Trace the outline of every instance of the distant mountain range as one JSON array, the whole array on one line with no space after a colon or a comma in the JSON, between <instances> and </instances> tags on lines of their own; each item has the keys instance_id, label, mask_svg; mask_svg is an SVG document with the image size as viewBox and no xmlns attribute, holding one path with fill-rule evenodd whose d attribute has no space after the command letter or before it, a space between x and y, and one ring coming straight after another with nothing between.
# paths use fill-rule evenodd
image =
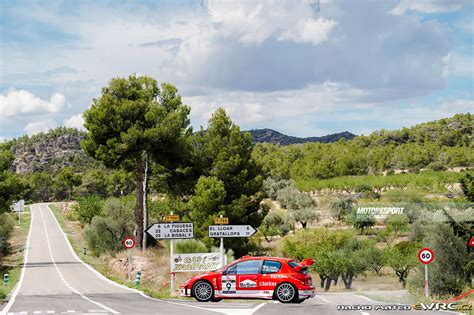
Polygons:
<instances>
[{"instance_id":1,"label":"distant mountain range","mask_svg":"<svg viewBox=\"0 0 474 315\"><path fill-rule=\"evenodd\" d=\"M347 131L342 132L319 137L308 137L302 138L291 136L286 135L272 129L254 129L248 131L252 135L254 143L261 143L263 142L284 145L299 144L309 142L316 142L327 143L336 142L342 138L349 140L357 136Z\"/></svg>"}]
</instances>

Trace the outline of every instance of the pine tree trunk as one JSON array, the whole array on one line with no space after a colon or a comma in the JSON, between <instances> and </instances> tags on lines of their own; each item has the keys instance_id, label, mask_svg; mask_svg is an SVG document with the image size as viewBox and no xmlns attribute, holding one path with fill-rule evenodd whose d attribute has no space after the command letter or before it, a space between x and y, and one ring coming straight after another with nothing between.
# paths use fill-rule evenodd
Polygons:
<instances>
[{"instance_id":1,"label":"pine tree trunk","mask_svg":"<svg viewBox=\"0 0 474 315\"><path fill-rule=\"evenodd\" d=\"M135 231L136 233L135 238L136 244L140 246L142 245L143 231L143 178L144 174L143 165L143 161L141 157L136 158L136 196L135 219Z\"/></svg>"}]
</instances>

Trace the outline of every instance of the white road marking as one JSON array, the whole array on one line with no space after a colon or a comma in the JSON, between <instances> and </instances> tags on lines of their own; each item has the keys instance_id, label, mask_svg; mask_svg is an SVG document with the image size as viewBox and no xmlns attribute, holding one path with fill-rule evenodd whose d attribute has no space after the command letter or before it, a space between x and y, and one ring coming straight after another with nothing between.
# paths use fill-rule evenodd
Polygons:
<instances>
[{"instance_id":1,"label":"white road marking","mask_svg":"<svg viewBox=\"0 0 474 315\"><path fill-rule=\"evenodd\" d=\"M55 313L55 311L53 310L47 310L46 313L51 314Z\"/></svg>"},{"instance_id":2,"label":"white road marking","mask_svg":"<svg viewBox=\"0 0 474 315\"><path fill-rule=\"evenodd\" d=\"M43 312L41 311L35 311L32 313L36 314L40 314Z\"/></svg>"},{"instance_id":3,"label":"white road marking","mask_svg":"<svg viewBox=\"0 0 474 315\"><path fill-rule=\"evenodd\" d=\"M25 272L28 259L29 249L29 247L32 231L33 213L31 208L32 206L30 208L30 227L27 240L25 254L21 271L20 279L15 287L7 304L0 313L0 315L9 314L13 314L8 312L12 306L19 291L23 282Z\"/></svg>"},{"instance_id":4,"label":"white road marking","mask_svg":"<svg viewBox=\"0 0 474 315\"><path fill-rule=\"evenodd\" d=\"M318 295L315 295L315 297L319 298L321 300L326 303L332 304L332 302L322 296Z\"/></svg>"},{"instance_id":5,"label":"white road marking","mask_svg":"<svg viewBox=\"0 0 474 315\"><path fill-rule=\"evenodd\" d=\"M74 288L63 278L62 279L62 280L67 287L72 291L77 294L82 298L100 307L101 308L106 310L114 314L120 313L102 304L91 299L84 295ZM42 219L48 247L51 260L58 274L61 275L59 268L56 263L53 256L51 246L49 235L43 215L40 206L39 211ZM47 313L53 312L54 314L54 311L47 311Z\"/></svg>"},{"instance_id":6,"label":"white road marking","mask_svg":"<svg viewBox=\"0 0 474 315\"><path fill-rule=\"evenodd\" d=\"M260 303L260 304L253 308L252 313L252 314L259 310L261 308L267 304L265 303Z\"/></svg>"},{"instance_id":7,"label":"white road marking","mask_svg":"<svg viewBox=\"0 0 474 315\"><path fill-rule=\"evenodd\" d=\"M183 303L178 303L170 301L162 300L150 297L143 292L139 290L128 287L115 282L109 279L99 272L93 268L93 267L81 260L72 247L66 235L62 229L57 219L47 203L46 206L50 212L60 231L63 236L70 251L77 261L93 272L98 278L103 280L114 286L139 294L147 299L169 304L184 306L192 308L204 310L209 311L213 311L212 309L208 309L203 307L196 306Z\"/></svg>"},{"instance_id":8,"label":"white road marking","mask_svg":"<svg viewBox=\"0 0 474 315\"><path fill-rule=\"evenodd\" d=\"M366 312L361 312L360 311L361 315L370 315L370 313Z\"/></svg>"}]
</instances>

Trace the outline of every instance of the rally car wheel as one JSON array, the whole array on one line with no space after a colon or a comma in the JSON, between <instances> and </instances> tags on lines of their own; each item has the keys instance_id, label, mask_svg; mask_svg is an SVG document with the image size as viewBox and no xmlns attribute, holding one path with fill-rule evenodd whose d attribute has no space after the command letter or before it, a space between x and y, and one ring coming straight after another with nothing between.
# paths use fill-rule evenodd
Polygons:
<instances>
[{"instance_id":1,"label":"rally car wheel","mask_svg":"<svg viewBox=\"0 0 474 315\"><path fill-rule=\"evenodd\" d=\"M297 294L297 292L295 288L292 284L288 283L282 283L277 287L275 291L275 295L278 300L283 303L290 303L297 300L298 299Z\"/></svg>"},{"instance_id":2,"label":"rally car wheel","mask_svg":"<svg viewBox=\"0 0 474 315\"><path fill-rule=\"evenodd\" d=\"M193 295L197 301L202 302L207 302L213 299L214 294L214 290L212 286L209 282L205 281L198 281L193 287L192 291Z\"/></svg>"}]
</instances>

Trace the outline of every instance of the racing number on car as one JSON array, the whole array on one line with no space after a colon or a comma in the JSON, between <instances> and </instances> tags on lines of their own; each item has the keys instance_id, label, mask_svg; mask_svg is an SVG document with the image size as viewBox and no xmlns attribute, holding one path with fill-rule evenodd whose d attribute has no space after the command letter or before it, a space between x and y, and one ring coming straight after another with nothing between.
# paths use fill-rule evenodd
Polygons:
<instances>
[{"instance_id":1,"label":"racing number on car","mask_svg":"<svg viewBox=\"0 0 474 315\"><path fill-rule=\"evenodd\" d=\"M235 294L236 292L236 276L223 276L222 279L222 294Z\"/></svg>"}]
</instances>

